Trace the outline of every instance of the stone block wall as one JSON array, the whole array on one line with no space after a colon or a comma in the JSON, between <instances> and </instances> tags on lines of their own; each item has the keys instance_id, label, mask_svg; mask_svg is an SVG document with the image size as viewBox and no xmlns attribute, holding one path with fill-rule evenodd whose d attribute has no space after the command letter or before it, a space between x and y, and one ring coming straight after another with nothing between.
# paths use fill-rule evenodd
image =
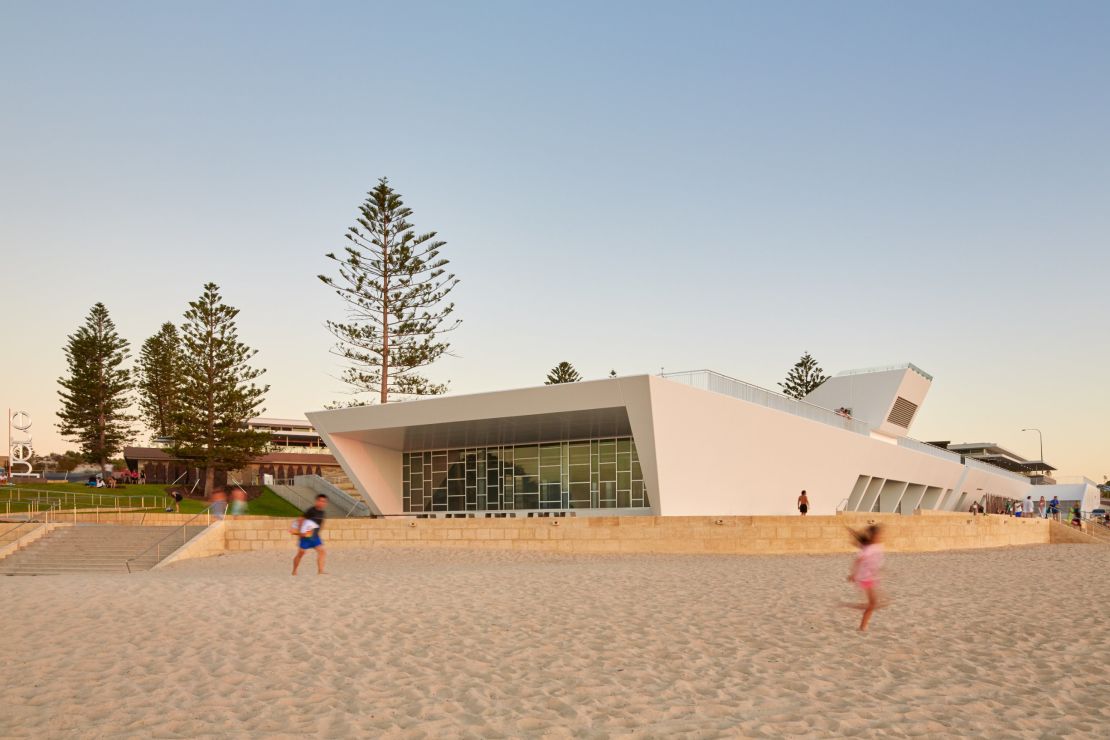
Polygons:
<instances>
[{"instance_id":1,"label":"stone block wall","mask_svg":"<svg viewBox=\"0 0 1110 740\"><path fill-rule=\"evenodd\" d=\"M527 550L574 553L721 553L744 554L846 553L854 549L848 528L861 529L874 521L884 526L884 543L891 552L920 552L1050 543L1050 522L997 516L946 515L922 517L887 514L846 514L820 517L599 517L511 519L422 519L328 520L323 533L328 548L420 546ZM295 539L288 531L288 520L229 520L224 528L227 551L293 550Z\"/></svg>"}]
</instances>

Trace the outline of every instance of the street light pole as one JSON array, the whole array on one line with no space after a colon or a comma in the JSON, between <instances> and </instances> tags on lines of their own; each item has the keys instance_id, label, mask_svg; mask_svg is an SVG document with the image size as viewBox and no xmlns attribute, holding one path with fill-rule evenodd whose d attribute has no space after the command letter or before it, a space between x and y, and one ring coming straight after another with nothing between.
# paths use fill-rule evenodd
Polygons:
<instances>
[{"instance_id":1,"label":"street light pole","mask_svg":"<svg viewBox=\"0 0 1110 740\"><path fill-rule=\"evenodd\" d=\"M1023 432L1032 431L1037 432L1039 437L1040 451L1040 457L1039 462L1044 462L1043 447L1043 436L1041 430L1036 428L1026 428L1022 429Z\"/></svg>"}]
</instances>

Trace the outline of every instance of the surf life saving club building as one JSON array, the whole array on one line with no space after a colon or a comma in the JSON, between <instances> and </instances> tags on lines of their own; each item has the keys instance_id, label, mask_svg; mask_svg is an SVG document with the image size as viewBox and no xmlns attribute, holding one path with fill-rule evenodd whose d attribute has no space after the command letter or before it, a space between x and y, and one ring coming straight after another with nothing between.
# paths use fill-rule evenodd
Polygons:
<instances>
[{"instance_id":1,"label":"surf life saving club building","mask_svg":"<svg viewBox=\"0 0 1110 740\"><path fill-rule=\"evenodd\" d=\"M654 376L643 375L313 412L306 415L375 515L494 517L621 515L777 515L794 513L797 494L806 488L813 515L847 511L909 513L919 509L967 511L973 502L995 497L1023 500L1028 496L1097 503L1098 489L1091 485L1033 485L1034 477L908 437L913 420L928 392L933 378L910 363L898 367L842 372L799 401L708 370ZM1030 467L1044 481L1044 462Z\"/></svg>"}]
</instances>

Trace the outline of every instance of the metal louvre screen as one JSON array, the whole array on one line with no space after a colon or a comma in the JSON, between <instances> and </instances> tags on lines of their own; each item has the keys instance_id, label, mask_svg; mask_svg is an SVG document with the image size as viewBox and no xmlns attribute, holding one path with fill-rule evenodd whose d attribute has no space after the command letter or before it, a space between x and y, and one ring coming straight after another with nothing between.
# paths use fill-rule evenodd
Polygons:
<instances>
[{"instance_id":1,"label":"metal louvre screen","mask_svg":"<svg viewBox=\"0 0 1110 740\"><path fill-rule=\"evenodd\" d=\"M904 428L908 428L918 407L917 405L901 397L898 396L887 418L888 422L895 424Z\"/></svg>"}]
</instances>

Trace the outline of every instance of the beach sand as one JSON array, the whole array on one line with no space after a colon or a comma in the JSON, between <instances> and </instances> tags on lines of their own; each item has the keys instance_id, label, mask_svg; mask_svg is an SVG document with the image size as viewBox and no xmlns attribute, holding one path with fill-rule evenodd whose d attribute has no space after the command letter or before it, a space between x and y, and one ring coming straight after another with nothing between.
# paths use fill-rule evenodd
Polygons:
<instances>
[{"instance_id":1,"label":"beach sand","mask_svg":"<svg viewBox=\"0 0 1110 740\"><path fill-rule=\"evenodd\" d=\"M886 577L890 606L876 614L869 633L856 632L858 595L845 580L851 556L585 556L456 550L335 550L328 576L317 577L311 555L297 580L287 574L292 551L221 556L131 576L1 578L4 671L0 679L0 735L23 737L361 736L376 737L601 737L843 735L1107 736L1110 726L1107 638L1110 548L1062 545L932 554L888 555Z\"/></svg>"}]
</instances>

